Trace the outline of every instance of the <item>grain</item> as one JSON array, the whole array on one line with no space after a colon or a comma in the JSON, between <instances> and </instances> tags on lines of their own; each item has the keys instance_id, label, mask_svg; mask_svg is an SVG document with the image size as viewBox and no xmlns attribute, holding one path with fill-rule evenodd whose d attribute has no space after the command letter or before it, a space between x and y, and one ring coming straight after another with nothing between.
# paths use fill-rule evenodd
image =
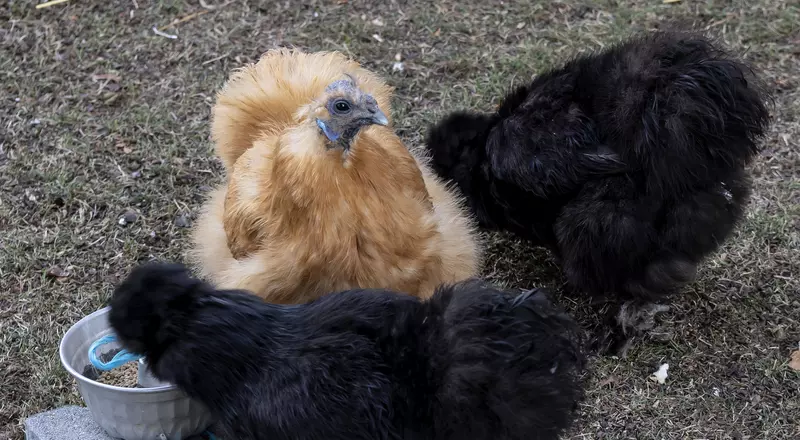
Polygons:
<instances>
[{"instance_id":1,"label":"grain","mask_svg":"<svg viewBox=\"0 0 800 440\"><path fill-rule=\"evenodd\" d=\"M108 371L104 371L100 373L96 381L104 384L129 388L138 388L138 362L130 362L120 367Z\"/></svg>"},{"instance_id":2,"label":"grain","mask_svg":"<svg viewBox=\"0 0 800 440\"><path fill-rule=\"evenodd\" d=\"M141 388L138 384L138 362L130 362L119 367L109 371L103 371L96 368L91 364L86 365L83 371L82 375L88 379L109 385L131 388ZM116 348L106 352L99 354L98 357L102 362L108 362L112 360L116 354L120 352L122 348Z\"/></svg>"}]
</instances>

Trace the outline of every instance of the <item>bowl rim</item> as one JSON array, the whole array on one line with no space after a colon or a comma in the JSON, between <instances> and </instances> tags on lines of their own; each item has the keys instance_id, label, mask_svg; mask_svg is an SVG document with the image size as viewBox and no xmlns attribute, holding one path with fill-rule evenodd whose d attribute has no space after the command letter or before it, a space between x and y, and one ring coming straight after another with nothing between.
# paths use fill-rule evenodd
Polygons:
<instances>
[{"instance_id":1,"label":"bowl rim","mask_svg":"<svg viewBox=\"0 0 800 440\"><path fill-rule=\"evenodd\" d=\"M133 388L123 387L105 384L88 378L74 369L67 360L65 352L65 340L73 333L78 331L79 324L97 317L106 314L110 311L111 307L107 306L85 316L71 326L60 340L59 347L59 355L62 366L77 380L86 384L108 390L125 392L135 394L151 394L161 392L178 390L177 385L166 385L148 388Z\"/></svg>"}]
</instances>

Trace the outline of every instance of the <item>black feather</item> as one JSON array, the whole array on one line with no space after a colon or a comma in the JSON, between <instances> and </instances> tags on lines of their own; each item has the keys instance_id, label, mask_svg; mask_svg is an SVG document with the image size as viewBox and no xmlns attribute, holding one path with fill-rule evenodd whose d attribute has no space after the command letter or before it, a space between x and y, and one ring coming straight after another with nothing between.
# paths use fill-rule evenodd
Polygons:
<instances>
[{"instance_id":1,"label":"black feather","mask_svg":"<svg viewBox=\"0 0 800 440\"><path fill-rule=\"evenodd\" d=\"M144 353L156 378L172 383L207 406L224 426L223 438L246 440L329 440L346 439L491 440L555 439L571 424L582 390L578 377L583 365L579 330L572 320L540 295L516 297L474 279L440 289L425 303L411 296L382 290L357 289L331 294L309 303L291 306L269 304L244 291L220 291L192 277L180 266L152 264L137 268L114 291L109 322L125 346Z\"/></svg>"},{"instance_id":2,"label":"black feather","mask_svg":"<svg viewBox=\"0 0 800 440\"><path fill-rule=\"evenodd\" d=\"M458 185L481 224L487 228L508 230L554 250L560 258L568 282L579 290L596 294L617 294L626 299L657 300L693 280L698 264L726 240L741 217L751 190L745 167L757 153L770 119L767 107L769 98L750 67L699 35L657 32L626 41L599 53L582 56L537 77L531 84L514 90L494 115L481 115L457 112L430 129L427 142L436 172Z\"/></svg>"}]
</instances>

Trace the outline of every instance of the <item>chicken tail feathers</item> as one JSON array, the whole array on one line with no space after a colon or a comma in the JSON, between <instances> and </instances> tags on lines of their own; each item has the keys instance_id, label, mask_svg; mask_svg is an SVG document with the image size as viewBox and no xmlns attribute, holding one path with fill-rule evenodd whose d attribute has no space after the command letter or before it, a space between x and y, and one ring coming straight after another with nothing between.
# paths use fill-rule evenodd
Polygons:
<instances>
[{"instance_id":1,"label":"chicken tail feathers","mask_svg":"<svg viewBox=\"0 0 800 440\"><path fill-rule=\"evenodd\" d=\"M455 289L443 290L439 295L451 297L441 322L441 339L432 351L432 368L436 369L437 387L434 419L437 433L447 433L447 438L495 438L500 431L510 438L555 438L573 422L576 406L583 396L580 374L585 362L580 329L575 321L548 300L546 289L536 289L513 296L506 292L476 283L461 283Z\"/></svg>"},{"instance_id":2,"label":"chicken tail feathers","mask_svg":"<svg viewBox=\"0 0 800 440\"><path fill-rule=\"evenodd\" d=\"M676 193L698 183L723 179L731 169L743 167L759 152L759 140L765 135L770 119L767 104L769 97L750 66L730 55L703 37L676 33L658 32L624 44L594 60L598 64L583 70L586 80L579 80L578 84L592 84L593 102L609 135L617 138L617 144L630 146L621 154L626 162L640 166L648 177L647 183L649 191ZM607 68L610 73L606 79L589 78Z\"/></svg>"}]
</instances>

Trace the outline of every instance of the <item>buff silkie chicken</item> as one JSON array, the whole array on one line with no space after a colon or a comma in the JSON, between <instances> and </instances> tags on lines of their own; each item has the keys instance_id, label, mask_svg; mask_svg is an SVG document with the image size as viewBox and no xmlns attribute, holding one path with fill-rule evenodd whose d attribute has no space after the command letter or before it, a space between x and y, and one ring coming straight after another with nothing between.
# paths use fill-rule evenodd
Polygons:
<instances>
[{"instance_id":1,"label":"buff silkie chicken","mask_svg":"<svg viewBox=\"0 0 800 440\"><path fill-rule=\"evenodd\" d=\"M196 225L190 257L201 274L222 289L246 289L273 303L297 303L311 300L325 293L352 288L386 288L428 298L438 285L476 276L480 266L480 250L475 227L454 191L444 185L423 161L413 155L391 128L390 109L391 89L380 78L336 52L307 53L282 49L267 52L256 65L249 65L234 73L218 96L213 115L212 135L218 154L226 166L229 181L211 194Z\"/></svg>"}]
</instances>

